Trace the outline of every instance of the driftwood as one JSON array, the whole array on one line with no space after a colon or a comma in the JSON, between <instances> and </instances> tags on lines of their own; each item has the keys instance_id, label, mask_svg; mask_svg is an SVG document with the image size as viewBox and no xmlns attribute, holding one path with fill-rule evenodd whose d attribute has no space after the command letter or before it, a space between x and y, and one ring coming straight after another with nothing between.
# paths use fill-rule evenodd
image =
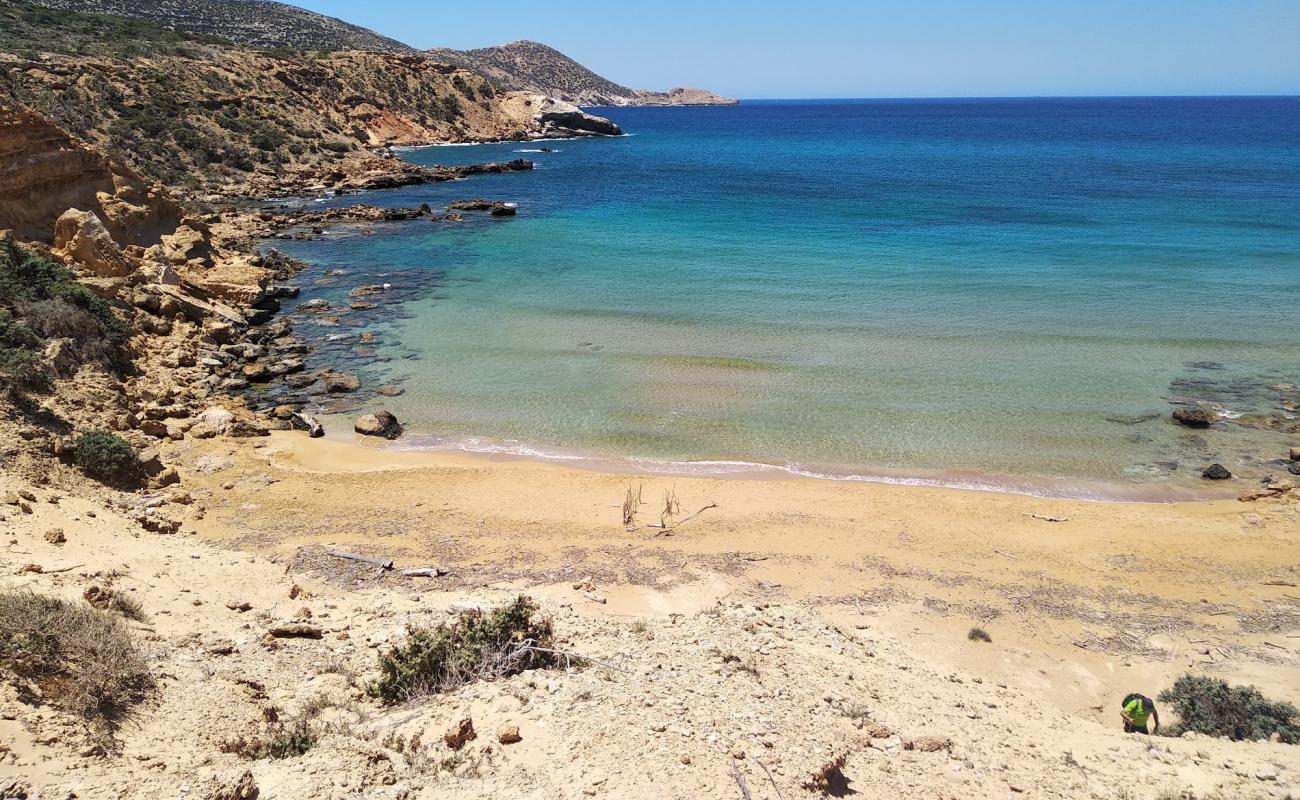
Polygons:
<instances>
[{"instance_id":1,"label":"driftwood","mask_svg":"<svg viewBox=\"0 0 1300 800\"><path fill-rule=\"evenodd\" d=\"M1070 518L1034 513L1025 512L1024 516L1048 522L1066 522Z\"/></svg>"},{"instance_id":2,"label":"driftwood","mask_svg":"<svg viewBox=\"0 0 1300 800\"><path fill-rule=\"evenodd\" d=\"M427 567L421 568L402 569L400 574L405 577L440 577L447 574L448 570L438 567Z\"/></svg>"},{"instance_id":3,"label":"driftwood","mask_svg":"<svg viewBox=\"0 0 1300 800\"><path fill-rule=\"evenodd\" d=\"M393 559L368 556L335 550L336 551L329 551L328 555L339 558L371 564L386 570L392 569L394 564Z\"/></svg>"},{"instance_id":4,"label":"driftwood","mask_svg":"<svg viewBox=\"0 0 1300 800\"><path fill-rule=\"evenodd\" d=\"M323 635L322 629L303 623L289 623L269 628L268 633L275 638L298 638L321 639Z\"/></svg>"},{"instance_id":5,"label":"driftwood","mask_svg":"<svg viewBox=\"0 0 1300 800\"><path fill-rule=\"evenodd\" d=\"M1297 583L1280 580L1271 580L1262 582L1262 585L1267 586L1286 587L1293 588L1297 587Z\"/></svg>"}]
</instances>

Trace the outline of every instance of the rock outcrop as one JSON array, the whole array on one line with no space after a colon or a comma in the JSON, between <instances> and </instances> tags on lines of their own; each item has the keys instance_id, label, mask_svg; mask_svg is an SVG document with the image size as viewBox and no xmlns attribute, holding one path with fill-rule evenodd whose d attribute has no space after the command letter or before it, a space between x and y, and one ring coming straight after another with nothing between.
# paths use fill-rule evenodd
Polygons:
<instances>
[{"instance_id":1,"label":"rock outcrop","mask_svg":"<svg viewBox=\"0 0 1300 800\"><path fill-rule=\"evenodd\" d=\"M569 103L585 106L669 105L728 105L738 102L701 89L679 88L664 92L633 89L608 80L551 47L533 41L517 41L509 44L465 51L449 49L434 49L425 52L439 60L472 70L486 77L500 90L547 95Z\"/></svg>"},{"instance_id":2,"label":"rock outcrop","mask_svg":"<svg viewBox=\"0 0 1300 800\"><path fill-rule=\"evenodd\" d=\"M34 62L7 60L7 81L0 81L0 103L10 103L0 118L0 228L13 227L24 240L50 241L54 219L69 207L95 211L118 243L150 245L178 226L181 214L176 205L164 202L152 180L204 195L267 197L301 193L309 187L360 190L395 187L460 176L452 170L436 171L401 161L385 148L445 142L494 141L616 133L617 126L567 105L546 105L544 98L499 92L483 77L423 55L359 52L289 56L196 42L181 49L161 49L146 59L50 52ZM59 94L52 121L18 108L20 99ZM59 125L126 166L118 168L62 131Z\"/></svg>"},{"instance_id":3,"label":"rock outcrop","mask_svg":"<svg viewBox=\"0 0 1300 800\"><path fill-rule=\"evenodd\" d=\"M157 183L93 150L42 115L0 97L0 228L12 229L19 240L53 242L56 222L68 209L78 209L93 215L118 245L136 244L146 246L158 243L161 236L174 230L182 217L180 208Z\"/></svg>"},{"instance_id":4,"label":"rock outcrop","mask_svg":"<svg viewBox=\"0 0 1300 800\"><path fill-rule=\"evenodd\" d=\"M66 263L73 264L96 277L123 277L134 271L134 267L126 257L96 214L74 208L66 211L57 220L54 229L54 253L62 258Z\"/></svg>"}]
</instances>

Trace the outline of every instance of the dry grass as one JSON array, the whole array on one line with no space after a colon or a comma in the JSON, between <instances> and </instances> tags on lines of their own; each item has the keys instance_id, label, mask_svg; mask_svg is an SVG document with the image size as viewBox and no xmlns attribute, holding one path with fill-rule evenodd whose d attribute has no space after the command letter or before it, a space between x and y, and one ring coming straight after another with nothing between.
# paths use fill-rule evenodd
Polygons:
<instances>
[{"instance_id":1,"label":"dry grass","mask_svg":"<svg viewBox=\"0 0 1300 800\"><path fill-rule=\"evenodd\" d=\"M121 617L82 605L26 591L0 591L0 668L14 681L20 692L34 699L41 698L85 721L89 733L106 749L112 744L112 735L154 684L145 660Z\"/></svg>"},{"instance_id":2,"label":"dry grass","mask_svg":"<svg viewBox=\"0 0 1300 800\"><path fill-rule=\"evenodd\" d=\"M979 627L972 627L969 631L967 636L968 640L988 643L992 642L992 638L986 631Z\"/></svg>"},{"instance_id":3,"label":"dry grass","mask_svg":"<svg viewBox=\"0 0 1300 800\"><path fill-rule=\"evenodd\" d=\"M622 507L622 521L625 526L631 525L635 520L636 515L642 502L642 486L638 485L635 490L630 486L628 487Z\"/></svg>"}]
</instances>

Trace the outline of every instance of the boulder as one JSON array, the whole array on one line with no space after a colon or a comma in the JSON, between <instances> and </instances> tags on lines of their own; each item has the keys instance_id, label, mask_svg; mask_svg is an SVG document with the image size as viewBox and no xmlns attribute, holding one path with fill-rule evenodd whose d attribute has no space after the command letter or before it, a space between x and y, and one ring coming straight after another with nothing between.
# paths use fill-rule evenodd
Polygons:
<instances>
[{"instance_id":1,"label":"boulder","mask_svg":"<svg viewBox=\"0 0 1300 800\"><path fill-rule=\"evenodd\" d=\"M443 737L444 741L451 750L460 751L470 741L476 739L477 735L470 717L465 717L447 731Z\"/></svg>"},{"instance_id":2,"label":"boulder","mask_svg":"<svg viewBox=\"0 0 1300 800\"><path fill-rule=\"evenodd\" d=\"M1209 428L1217 419L1217 413L1201 408L1178 408L1172 414L1172 419L1181 425L1191 428Z\"/></svg>"},{"instance_id":3,"label":"boulder","mask_svg":"<svg viewBox=\"0 0 1300 800\"><path fill-rule=\"evenodd\" d=\"M92 212L70 209L57 219L55 227L54 252L96 277L124 277L134 272L134 267L122 252L98 216Z\"/></svg>"},{"instance_id":4,"label":"boulder","mask_svg":"<svg viewBox=\"0 0 1300 800\"><path fill-rule=\"evenodd\" d=\"M1300 447L1291 447L1289 450L1289 459L1292 461L1300 461Z\"/></svg>"},{"instance_id":5,"label":"boulder","mask_svg":"<svg viewBox=\"0 0 1300 800\"><path fill-rule=\"evenodd\" d=\"M321 313L329 310L331 306L327 300L318 298L306 301L298 305L297 311L307 313Z\"/></svg>"},{"instance_id":6,"label":"boulder","mask_svg":"<svg viewBox=\"0 0 1300 800\"><path fill-rule=\"evenodd\" d=\"M387 411L381 411L365 415L356 420L353 431L362 435L380 437L391 440L399 438L403 432L403 428L394 415Z\"/></svg>"},{"instance_id":7,"label":"boulder","mask_svg":"<svg viewBox=\"0 0 1300 800\"><path fill-rule=\"evenodd\" d=\"M1207 467L1202 471L1202 475L1205 479L1212 480L1225 480L1232 477L1231 473L1221 463L1214 463Z\"/></svg>"},{"instance_id":8,"label":"boulder","mask_svg":"<svg viewBox=\"0 0 1300 800\"><path fill-rule=\"evenodd\" d=\"M355 375L347 373L336 373L332 372L323 375L322 379L325 390L331 393L348 393L356 391L361 388L361 380Z\"/></svg>"},{"instance_id":9,"label":"boulder","mask_svg":"<svg viewBox=\"0 0 1300 800\"><path fill-rule=\"evenodd\" d=\"M234 415L230 412L223 408L217 407L212 407L198 415L198 421L206 425L213 431L218 434L223 434L234 419Z\"/></svg>"},{"instance_id":10,"label":"boulder","mask_svg":"<svg viewBox=\"0 0 1300 800\"><path fill-rule=\"evenodd\" d=\"M245 418L235 418L226 426L225 435L232 438L250 438L268 436L270 431L267 426L256 420Z\"/></svg>"},{"instance_id":11,"label":"boulder","mask_svg":"<svg viewBox=\"0 0 1300 800\"><path fill-rule=\"evenodd\" d=\"M167 261L176 265L191 265L203 267L212 266L211 232L207 224L191 219L184 219L172 234L161 237L162 252Z\"/></svg>"},{"instance_id":12,"label":"boulder","mask_svg":"<svg viewBox=\"0 0 1300 800\"><path fill-rule=\"evenodd\" d=\"M322 424L315 417L300 413L295 413L290 416L289 421L292 429L304 431L308 433L310 438L319 438L324 436L325 430Z\"/></svg>"}]
</instances>

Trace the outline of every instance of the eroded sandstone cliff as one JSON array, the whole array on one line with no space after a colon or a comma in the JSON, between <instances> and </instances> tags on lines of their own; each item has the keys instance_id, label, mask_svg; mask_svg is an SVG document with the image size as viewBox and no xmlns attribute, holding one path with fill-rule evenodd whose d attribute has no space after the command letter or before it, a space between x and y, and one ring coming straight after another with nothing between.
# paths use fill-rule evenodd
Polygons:
<instances>
[{"instance_id":1,"label":"eroded sandstone cliff","mask_svg":"<svg viewBox=\"0 0 1300 800\"><path fill-rule=\"evenodd\" d=\"M159 185L74 139L44 116L16 106L0 103L0 227L10 227L20 239L45 242L53 241L56 220L71 207L95 214L118 244L152 245L176 228L182 215L179 207Z\"/></svg>"}]
</instances>

